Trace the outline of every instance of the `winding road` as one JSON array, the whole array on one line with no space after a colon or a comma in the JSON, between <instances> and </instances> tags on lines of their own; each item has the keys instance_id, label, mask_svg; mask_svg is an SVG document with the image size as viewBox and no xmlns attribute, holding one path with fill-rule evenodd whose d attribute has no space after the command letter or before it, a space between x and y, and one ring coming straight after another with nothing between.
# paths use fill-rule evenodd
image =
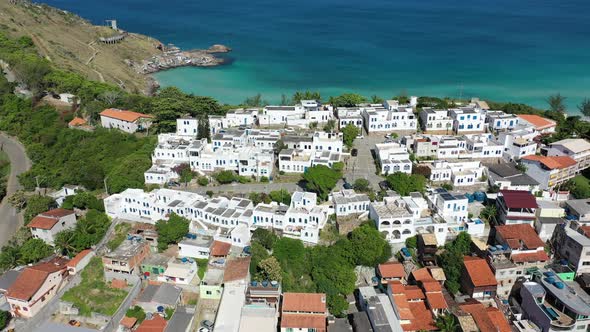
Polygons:
<instances>
[{"instance_id":1,"label":"winding road","mask_svg":"<svg viewBox=\"0 0 590 332\"><path fill-rule=\"evenodd\" d=\"M7 194L0 204L0 246L5 245L23 223L22 213L17 213L17 210L7 200L13 193L22 188L19 183L17 177L20 174L30 169L32 163L27 156L24 146L15 139L3 133L0 133L0 145L2 149L8 156L10 160L10 173L7 184Z\"/></svg>"}]
</instances>

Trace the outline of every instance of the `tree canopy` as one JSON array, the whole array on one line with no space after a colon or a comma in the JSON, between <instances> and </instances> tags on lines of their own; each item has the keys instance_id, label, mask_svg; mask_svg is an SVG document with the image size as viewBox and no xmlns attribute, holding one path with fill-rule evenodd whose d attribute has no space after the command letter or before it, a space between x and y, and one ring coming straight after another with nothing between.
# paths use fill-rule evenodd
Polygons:
<instances>
[{"instance_id":1,"label":"tree canopy","mask_svg":"<svg viewBox=\"0 0 590 332\"><path fill-rule=\"evenodd\" d=\"M159 220L156 224L156 229L159 235L158 240L158 249L161 251L167 249L170 244L174 244L179 242L189 231L190 221L187 219L176 214L172 213L167 220Z\"/></svg>"},{"instance_id":2,"label":"tree canopy","mask_svg":"<svg viewBox=\"0 0 590 332\"><path fill-rule=\"evenodd\" d=\"M462 271L463 265L464 255L469 254L470 250L471 238L469 234L465 232L461 232L454 241L450 242L445 245L445 249L438 258L439 260L439 264L443 269L447 278L445 285L451 294L455 294L459 291L460 287L461 269Z\"/></svg>"},{"instance_id":3,"label":"tree canopy","mask_svg":"<svg viewBox=\"0 0 590 332\"><path fill-rule=\"evenodd\" d=\"M346 93L336 97L330 97L329 101L333 106L338 107L353 107L359 104L367 102L367 99L361 95L353 93Z\"/></svg>"},{"instance_id":4,"label":"tree canopy","mask_svg":"<svg viewBox=\"0 0 590 332\"><path fill-rule=\"evenodd\" d=\"M567 98L563 96L559 93L557 93L557 94L549 96L546 100L550 111L555 112L561 113L565 113L566 109L566 107L565 102Z\"/></svg>"},{"instance_id":5,"label":"tree canopy","mask_svg":"<svg viewBox=\"0 0 590 332\"><path fill-rule=\"evenodd\" d=\"M349 148L352 148L354 141L359 134L360 131L358 127L352 124L348 124L345 128L342 129L343 137L343 144Z\"/></svg>"},{"instance_id":6,"label":"tree canopy","mask_svg":"<svg viewBox=\"0 0 590 332\"><path fill-rule=\"evenodd\" d=\"M406 196L413 192L424 192L426 188L426 178L419 174L408 174L400 172L396 172L387 176L387 182L390 187L391 188L402 196Z\"/></svg>"},{"instance_id":7,"label":"tree canopy","mask_svg":"<svg viewBox=\"0 0 590 332\"><path fill-rule=\"evenodd\" d=\"M341 173L333 169L323 165L317 165L307 169L307 170L303 175L303 179L305 182L305 187L308 191L315 192L321 200L327 200L328 195L331 191L336 185L338 181L341 177Z\"/></svg>"},{"instance_id":8,"label":"tree canopy","mask_svg":"<svg viewBox=\"0 0 590 332\"><path fill-rule=\"evenodd\" d=\"M83 250L98 244L105 235L111 223L105 213L96 210L90 209L85 215L77 221L75 228L62 231L57 234L55 240L55 247L61 254L72 257Z\"/></svg>"}]
</instances>

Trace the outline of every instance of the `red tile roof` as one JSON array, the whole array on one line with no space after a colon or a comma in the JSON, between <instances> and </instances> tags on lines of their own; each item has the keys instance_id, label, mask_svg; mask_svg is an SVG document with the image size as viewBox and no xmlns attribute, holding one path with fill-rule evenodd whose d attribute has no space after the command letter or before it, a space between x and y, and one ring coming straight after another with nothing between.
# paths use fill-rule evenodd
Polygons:
<instances>
[{"instance_id":1,"label":"red tile roof","mask_svg":"<svg viewBox=\"0 0 590 332\"><path fill-rule=\"evenodd\" d=\"M281 328L302 328L324 330L326 327L326 317L319 315L297 314L283 314L281 317Z\"/></svg>"},{"instance_id":2,"label":"red tile roof","mask_svg":"<svg viewBox=\"0 0 590 332\"><path fill-rule=\"evenodd\" d=\"M91 249L85 249L79 253L67 263L67 266L70 267L76 267L79 262L89 254L93 252L92 251Z\"/></svg>"},{"instance_id":3,"label":"red tile roof","mask_svg":"<svg viewBox=\"0 0 590 332\"><path fill-rule=\"evenodd\" d=\"M532 125L538 130L540 130L556 126L556 122L552 120L536 115L528 114L521 114L516 116L528 122Z\"/></svg>"},{"instance_id":4,"label":"red tile roof","mask_svg":"<svg viewBox=\"0 0 590 332\"><path fill-rule=\"evenodd\" d=\"M582 232L583 236L584 234L585 236L590 238L590 226L580 226L580 228Z\"/></svg>"},{"instance_id":5,"label":"red tile roof","mask_svg":"<svg viewBox=\"0 0 590 332\"><path fill-rule=\"evenodd\" d=\"M135 331L136 332L162 332L166 329L167 322L164 318L157 314L156 313L151 320L144 320Z\"/></svg>"},{"instance_id":6,"label":"red tile roof","mask_svg":"<svg viewBox=\"0 0 590 332\"><path fill-rule=\"evenodd\" d=\"M545 246L545 244L540 238L532 227L528 224L514 224L510 225L500 225L495 227L496 231L508 244L512 249L521 249L521 242L525 249L533 249L540 248Z\"/></svg>"},{"instance_id":7,"label":"red tile roof","mask_svg":"<svg viewBox=\"0 0 590 332\"><path fill-rule=\"evenodd\" d=\"M60 218L69 215L74 214L74 211L62 209L56 209L45 212L38 215L31 220L31 222L26 227L33 228L45 229L49 230L53 228L59 221Z\"/></svg>"},{"instance_id":8,"label":"red tile roof","mask_svg":"<svg viewBox=\"0 0 590 332\"><path fill-rule=\"evenodd\" d=\"M153 118L153 116L151 115L135 112L126 110L112 109L107 109L100 113L101 117L102 116L108 117L128 122L134 122L140 118Z\"/></svg>"},{"instance_id":9,"label":"red tile roof","mask_svg":"<svg viewBox=\"0 0 590 332\"><path fill-rule=\"evenodd\" d=\"M55 258L47 262L41 263L25 268L21 274L17 278L7 291L6 296L26 301L29 301L33 296L42 286L49 275L55 272L66 269L67 259L59 258Z\"/></svg>"},{"instance_id":10,"label":"red tile roof","mask_svg":"<svg viewBox=\"0 0 590 332\"><path fill-rule=\"evenodd\" d=\"M539 252L530 253L512 254L511 256L511 260L516 263L529 262L545 262L550 260L549 256L543 251L537 251Z\"/></svg>"},{"instance_id":11,"label":"red tile roof","mask_svg":"<svg viewBox=\"0 0 590 332\"><path fill-rule=\"evenodd\" d=\"M496 308L491 307L485 308L483 304L475 300L471 299L466 303L459 305L460 309L471 315L476 323L481 332L511 332L511 328L503 314Z\"/></svg>"},{"instance_id":12,"label":"red tile roof","mask_svg":"<svg viewBox=\"0 0 590 332\"><path fill-rule=\"evenodd\" d=\"M326 313L326 295L322 293L283 293L282 310L284 312L303 312Z\"/></svg>"},{"instance_id":13,"label":"red tile roof","mask_svg":"<svg viewBox=\"0 0 590 332\"><path fill-rule=\"evenodd\" d=\"M121 325L126 328L131 329L136 324L137 320L137 318L125 316L120 322L120 326Z\"/></svg>"},{"instance_id":14,"label":"red tile roof","mask_svg":"<svg viewBox=\"0 0 590 332\"><path fill-rule=\"evenodd\" d=\"M464 265L468 275L472 282L475 287L495 286L497 285L497 281L488 264L485 260L480 258L468 256L464 256Z\"/></svg>"},{"instance_id":15,"label":"red tile roof","mask_svg":"<svg viewBox=\"0 0 590 332\"><path fill-rule=\"evenodd\" d=\"M435 280L430 273L431 272L427 269L429 268L424 267L413 271L412 274L413 278L417 281L428 281Z\"/></svg>"},{"instance_id":16,"label":"red tile roof","mask_svg":"<svg viewBox=\"0 0 590 332\"><path fill-rule=\"evenodd\" d=\"M535 197L531 193L526 191L508 190L501 190L500 192L507 207L510 208L537 208L538 206Z\"/></svg>"},{"instance_id":17,"label":"red tile roof","mask_svg":"<svg viewBox=\"0 0 590 332\"><path fill-rule=\"evenodd\" d=\"M212 256L227 256L229 253L231 248L231 244L226 242L218 241L214 241L211 247L210 254Z\"/></svg>"},{"instance_id":18,"label":"red tile roof","mask_svg":"<svg viewBox=\"0 0 590 332\"><path fill-rule=\"evenodd\" d=\"M239 258L228 261L225 268L223 281L225 283L238 280L246 279L248 276L251 257L247 257L243 258Z\"/></svg>"},{"instance_id":19,"label":"red tile roof","mask_svg":"<svg viewBox=\"0 0 590 332\"><path fill-rule=\"evenodd\" d=\"M575 166L577 162L569 156L544 156L531 155L523 157L521 159L532 161L537 161L545 166L550 170L557 169L562 169L570 167Z\"/></svg>"},{"instance_id":20,"label":"red tile roof","mask_svg":"<svg viewBox=\"0 0 590 332\"><path fill-rule=\"evenodd\" d=\"M433 280L433 281L420 282L420 284L423 290L427 292L433 292L442 291L442 287L440 283L437 281Z\"/></svg>"},{"instance_id":21,"label":"red tile roof","mask_svg":"<svg viewBox=\"0 0 590 332\"><path fill-rule=\"evenodd\" d=\"M378 269L380 274L382 278L403 278L406 276L403 265L401 263L395 262L387 262L389 263L379 264Z\"/></svg>"},{"instance_id":22,"label":"red tile roof","mask_svg":"<svg viewBox=\"0 0 590 332\"><path fill-rule=\"evenodd\" d=\"M88 124L86 123L88 122L84 119L79 117L75 117L75 118L71 120L68 124L70 126L80 126Z\"/></svg>"},{"instance_id":23,"label":"red tile roof","mask_svg":"<svg viewBox=\"0 0 590 332\"><path fill-rule=\"evenodd\" d=\"M447 309L448 305L446 301L442 292L428 292L430 293L426 293L426 298L430 308L435 309Z\"/></svg>"},{"instance_id":24,"label":"red tile roof","mask_svg":"<svg viewBox=\"0 0 590 332\"><path fill-rule=\"evenodd\" d=\"M401 324L403 331L417 331L422 330L431 331L438 330L434 323L434 321L431 313L426 306L424 302L420 301L418 302L409 302L409 306L412 313L414 317L410 322L410 324Z\"/></svg>"}]
</instances>

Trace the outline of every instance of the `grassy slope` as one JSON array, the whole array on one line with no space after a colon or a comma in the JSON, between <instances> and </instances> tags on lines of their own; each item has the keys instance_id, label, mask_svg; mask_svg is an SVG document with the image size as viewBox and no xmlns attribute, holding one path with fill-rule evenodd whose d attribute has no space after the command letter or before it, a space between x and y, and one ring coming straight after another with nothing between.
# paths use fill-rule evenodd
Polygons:
<instances>
[{"instance_id":1,"label":"grassy slope","mask_svg":"<svg viewBox=\"0 0 590 332\"><path fill-rule=\"evenodd\" d=\"M13 5L5 0L1 0L0 5L0 31L4 31L13 36L21 36L26 35L31 37L42 54L53 62L59 67L77 72L90 79L100 81L102 76L105 81L118 84L122 81L129 92L143 92L146 87L146 76L137 73L125 63L126 59L139 62L150 57L159 51L155 48L159 41L142 35L132 34L122 42L114 45L106 45L96 41L99 37L112 35L113 31L107 27L95 26L73 14L44 5ZM93 61L87 63L94 56Z\"/></svg>"}]
</instances>

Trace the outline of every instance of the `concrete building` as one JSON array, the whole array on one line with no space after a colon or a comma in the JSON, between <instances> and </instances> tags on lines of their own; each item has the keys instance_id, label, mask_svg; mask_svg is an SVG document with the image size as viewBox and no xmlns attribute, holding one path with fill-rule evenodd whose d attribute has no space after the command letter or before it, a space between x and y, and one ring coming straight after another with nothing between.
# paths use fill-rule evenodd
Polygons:
<instances>
[{"instance_id":1,"label":"concrete building","mask_svg":"<svg viewBox=\"0 0 590 332\"><path fill-rule=\"evenodd\" d=\"M500 225L495 227L495 235L492 242L495 244L488 247L486 260L487 259L498 283L497 290L497 296L503 299L507 299L517 279L523 278L528 269L541 268L547 264L549 260L548 255L544 252L545 243L541 240L532 227L526 224L517 224L513 225Z\"/></svg>"},{"instance_id":2,"label":"concrete building","mask_svg":"<svg viewBox=\"0 0 590 332\"><path fill-rule=\"evenodd\" d=\"M182 297L182 288L173 285L168 283L154 284L150 283L139 295L134 303L139 306L147 313L147 312L155 314L158 313L163 313L166 308L176 309L176 308Z\"/></svg>"},{"instance_id":3,"label":"concrete building","mask_svg":"<svg viewBox=\"0 0 590 332\"><path fill-rule=\"evenodd\" d=\"M573 178L577 173L578 169L577 162L569 156L551 156L551 157L531 155L521 158L522 163L527 167L527 174L540 183L540 189L546 190L553 188Z\"/></svg>"},{"instance_id":4,"label":"concrete building","mask_svg":"<svg viewBox=\"0 0 590 332\"><path fill-rule=\"evenodd\" d=\"M584 291L574 282L567 282L562 280L553 271L543 269L533 275L533 280L524 282L520 290L520 307L523 312L523 316L537 325L543 332L564 331L587 331L590 327L590 306L588 303L588 296L584 296Z\"/></svg>"},{"instance_id":5,"label":"concrete building","mask_svg":"<svg viewBox=\"0 0 590 332\"><path fill-rule=\"evenodd\" d=\"M178 243L179 252L177 257L182 257L200 259L205 259L209 258L210 253L210 249L213 242L213 238L206 236L201 236L197 235L195 239L190 238L188 239L184 239Z\"/></svg>"},{"instance_id":6,"label":"concrete building","mask_svg":"<svg viewBox=\"0 0 590 332\"><path fill-rule=\"evenodd\" d=\"M55 258L49 261L26 267L18 276L8 289L5 296L10 306L10 312L14 317L27 318L32 318L55 296L60 289L64 287L68 276L67 266L68 260L60 258Z\"/></svg>"},{"instance_id":7,"label":"concrete building","mask_svg":"<svg viewBox=\"0 0 590 332\"><path fill-rule=\"evenodd\" d=\"M498 194L496 205L498 213L498 222L501 224L520 224L525 223L532 226L536 218L536 212L538 205L534 196L529 192L525 191L505 190L501 190Z\"/></svg>"},{"instance_id":8,"label":"concrete building","mask_svg":"<svg viewBox=\"0 0 590 332\"><path fill-rule=\"evenodd\" d=\"M27 226L30 230L33 238L37 238L42 240L49 245L53 245L57 234L62 231L74 228L76 224L76 216L74 211L58 208L40 214L33 218Z\"/></svg>"},{"instance_id":9,"label":"concrete building","mask_svg":"<svg viewBox=\"0 0 590 332\"><path fill-rule=\"evenodd\" d=\"M359 287L359 304L362 310L366 313L373 331L402 331L402 327L388 295L386 294L377 294L374 287Z\"/></svg>"},{"instance_id":10,"label":"concrete building","mask_svg":"<svg viewBox=\"0 0 590 332\"><path fill-rule=\"evenodd\" d=\"M535 230L541 239L546 242L551 238L557 226L565 223L565 209L558 205L558 203L553 201L538 200L537 203L539 207L538 208L536 214L537 218L534 222L534 226Z\"/></svg>"},{"instance_id":11,"label":"concrete building","mask_svg":"<svg viewBox=\"0 0 590 332\"><path fill-rule=\"evenodd\" d=\"M453 121L453 131L457 134L469 134L485 132L485 114L481 110L476 108L464 107L465 108L451 109L449 110L449 114Z\"/></svg>"},{"instance_id":12,"label":"concrete building","mask_svg":"<svg viewBox=\"0 0 590 332\"><path fill-rule=\"evenodd\" d=\"M133 275L139 275L140 267L142 262L150 253L150 247L149 243L143 241L125 240L122 244L113 251L104 255L102 259L105 273L105 277L109 280L112 278L117 278L126 279Z\"/></svg>"},{"instance_id":13,"label":"concrete building","mask_svg":"<svg viewBox=\"0 0 590 332\"><path fill-rule=\"evenodd\" d=\"M460 325L461 331L468 332L511 332L513 331L510 324L503 313L498 308L491 306L486 306L477 300L469 299L466 302L459 304L458 309L455 314L458 319Z\"/></svg>"},{"instance_id":14,"label":"concrete building","mask_svg":"<svg viewBox=\"0 0 590 332\"><path fill-rule=\"evenodd\" d=\"M590 223L590 199L575 199L573 200L568 200L564 202L567 215L571 216L575 219L579 221L579 223L584 224Z\"/></svg>"},{"instance_id":15,"label":"concrete building","mask_svg":"<svg viewBox=\"0 0 590 332\"><path fill-rule=\"evenodd\" d=\"M462 271L460 283L462 292L477 300L488 300L492 299L496 296L498 283L486 260L480 258L469 256L464 256L464 265Z\"/></svg>"},{"instance_id":16,"label":"concrete building","mask_svg":"<svg viewBox=\"0 0 590 332\"><path fill-rule=\"evenodd\" d=\"M550 144L548 149L545 149L548 156L565 156L569 157L573 159L577 162L577 172L579 172L589 167L590 167L590 142L584 139L567 139L555 142Z\"/></svg>"},{"instance_id":17,"label":"concrete building","mask_svg":"<svg viewBox=\"0 0 590 332\"><path fill-rule=\"evenodd\" d=\"M534 193L539 191L539 183L527 174L522 172L516 168L515 164L511 163L492 163L484 165L488 168L488 182L491 187L495 186L502 190L509 190L526 191Z\"/></svg>"},{"instance_id":18,"label":"concrete building","mask_svg":"<svg viewBox=\"0 0 590 332\"><path fill-rule=\"evenodd\" d=\"M519 123L519 119L516 115L512 114L508 114L502 111L486 111L486 121L488 126L490 130L495 131L499 131L510 130L516 127Z\"/></svg>"},{"instance_id":19,"label":"concrete building","mask_svg":"<svg viewBox=\"0 0 590 332\"><path fill-rule=\"evenodd\" d=\"M197 265L195 261L191 259L185 260L179 260L168 262L166 270L162 274L158 275L158 281L165 282L173 284L182 285L189 285L197 274L198 269Z\"/></svg>"},{"instance_id":20,"label":"concrete building","mask_svg":"<svg viewBox=\"0 0 590 332\"><path fill-rule=\"evenodd\" d=\"M552 247L555 251L555 257L557 258L566 260L568 265L579 275L586 273L590 273L590 226L583 226L577 222L573 221L566 225L557 226L551 240Z\"/></svg>"},{"instance_id":21,"label":"concrete building","mask_svg":"<svg viewBox=\"0 0 590 332\"><path fill-rule=\"evenodd\" d=\"M441 160L426 164L425 164L430 170L430 180L437 183L442 183L447 182L455 186L471 186L482 182L482 177L485 173L485 170L480 161L451 161Z\"/></svg>"},{"instance_id":22,"label":"concrete building","mask_svg":"<svg viewBox=\"0 0 590 332\"><path fill-rule=\"evenodd\" d=\"M107 109L100 113L102 128L118 129L125 132L130 133L147 129L151 126L154 116L125 110L113 109Z\"/></svg>"}]
</instances>

